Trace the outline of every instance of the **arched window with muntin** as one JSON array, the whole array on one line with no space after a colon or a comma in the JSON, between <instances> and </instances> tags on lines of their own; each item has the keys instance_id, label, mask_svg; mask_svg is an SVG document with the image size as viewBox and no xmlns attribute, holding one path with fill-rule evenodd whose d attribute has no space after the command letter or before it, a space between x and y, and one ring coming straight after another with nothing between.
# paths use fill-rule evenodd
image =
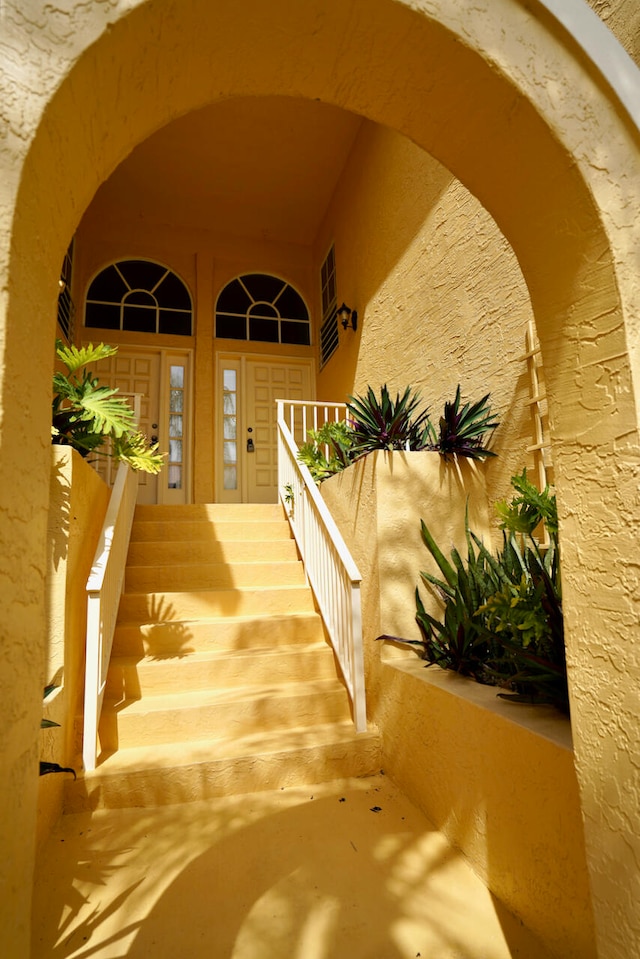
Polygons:
<instances>
[{"instance_id":1,"label":"arched window with muntin","mask_svg":"<svg viewBox=\"0 0 640 959\"><path fill-rule=\"evenodd\" d=\"M155 334L192 335L192 301L187 286L173 271L155 261L140 259L127 259L112 263L95 276L89 286L85 306L85 327L108 329Z\"/></svg>"},{"instance_id":2,"label":"arched window with muntin","mask_svg":"<svg viewBox=\"0 0 640 959\"><path fill-rule=\"evenodd\" d=\"M309 312L300 294L286 281L268 274L250 273L238 277L228 283L220 293L216 304L215 325L216 337L230 339L298 345L310 345L310 323Z\"/></svg>"}]
</instances>

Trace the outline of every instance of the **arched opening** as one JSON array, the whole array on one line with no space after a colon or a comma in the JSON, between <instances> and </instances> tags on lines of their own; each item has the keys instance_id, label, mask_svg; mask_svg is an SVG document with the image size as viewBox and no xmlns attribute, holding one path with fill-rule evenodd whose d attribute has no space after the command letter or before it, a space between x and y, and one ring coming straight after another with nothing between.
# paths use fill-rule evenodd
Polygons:
<instances>
[{"instance_id":1,"label":"arched opening","mask_svg":"<svg viewBox=\"0 0 640 959\"><path fill-rule=\"evenodd\" d=\"M626 122L608 102L609 93L572 54L562 31L543 17L534 22L520 4L506 0L472 14L459 3L435 16L390 0L297 5L248 2L212 14L205 0L193 2L188 16L175 3L148 0L114 23L77 57L45 109L24 163L11 234L3 383L3 488L13 492L5 556L7 629L24 655L18 678L35 704L39 651L36 643L28 649L20 636L42 634L40 599L46 486L49 380L58 273L68 241L97 187L137 143L170 120L215 100L238 96L293 95L334 104L402 133L451 169L490 212L516 252L531 295L547 373L566 571L565 588L575 702L576 748L596 897L601 903L601 934L617 938L605 918L611 857L616 858L617 880L637 890L631 817L621 801L608 823L601 809L608 782L620 780L620 792L633 796L637 774L631 767L622 725L638 730L631 637L638 628L633 599L638 575L634 568L637 422L630 350L636 349L635 330L626 326L638 299L637 284L627 271L635 256L637 150ZM561 125L566 110L589 101L593 115ZM29 357L33 383L27 402L21 389L25 355ZM605 702L624 703L625 722L614 723ZM600 143L609 144L605 173L597 172ZM625 192L630 226L616 224L616 212L624 208ZM189 71L167 71L167 63L189 62ZM36 478L27 490L19 481L26 469ZM509 43L496 50L494 35L510 36ZM537 69L554 77L553 84L540 84ZM619 848L612 854L609 840L617 831Z\"/></svg>"}]
</instances>

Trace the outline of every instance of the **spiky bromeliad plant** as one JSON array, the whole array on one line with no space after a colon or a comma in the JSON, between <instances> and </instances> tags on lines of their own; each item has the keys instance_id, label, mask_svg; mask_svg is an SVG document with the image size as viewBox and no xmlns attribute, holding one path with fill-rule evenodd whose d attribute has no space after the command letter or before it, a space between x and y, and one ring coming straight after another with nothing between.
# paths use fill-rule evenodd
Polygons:
<instances>
[{"instance_id":1,"label":"spiky bromeliad plant","mask_svg":"<svg viewBox=\"0 0 640 959\"><path fill-rule=\"evenodd\" d=\"M58 371L53 374L52 443L71 446L85 458L92 453L110 455L129 464L133 469L158 474L164 463L164 458L155 445L149 445L144 435L136 429L134 414L125 397L118 396L118 390L107 386L100 386L97 378L87 367L115 354L118 349L102 344L82 347L66 346L59 339L56 343L56 356L66 368L66 372Z\"/></svg>"},{"instance_id":2,"label":"spiky bromeliad plant","mask_svg":"<svg viewBox=\"0 0 640 959\"><path fill-rule=\"evenodd\" d=\"M349 396L347 406L349 423L354 435L353 452L356 456L378 449L389 450L418 450L428 448L434 439L433 428L426 409L417 413L421 397L408 386L402 396L398 393L393 401L386 384L381 387L380 400L370 386L365 396Z\"/></svg>"},{"instance_id":3,"label":"spiky bromeliad plant","mask_svg":"<svg viewBox=\"0 0 640 959\"><path fill-rule=\"evenodd\" d=\"M492 433L499 424L492 412L489 403L490 394L487 394L474 404L466 403L461 407L461 390L458 384L454 400L445 403L444 412L439 422L439 432L435 446L445 459L454 454L473 459L481 459L497 455L487 448L484 437L488 433Z\"/></svg>"}]
</instances>

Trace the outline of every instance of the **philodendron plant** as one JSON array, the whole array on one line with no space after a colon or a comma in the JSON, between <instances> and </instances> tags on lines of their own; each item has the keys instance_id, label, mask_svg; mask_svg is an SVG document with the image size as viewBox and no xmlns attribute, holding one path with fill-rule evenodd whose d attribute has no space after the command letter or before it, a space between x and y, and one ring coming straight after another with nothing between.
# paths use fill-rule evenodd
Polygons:
<instances>
[{"instance_id":1,"label":"philodendron plant","mask_svg":"<svg viewBox=\"0 0 640 959\"><path fill-rule=\"evenodd\" d=\"M326 422L319 430L308 430L308 441L299 448L298 455L298 460L307 466L315 482L319 484L325 479L345 469L354 460L354 444L355 440L353 431L345 421Z\"/></svg>"},{"instance_id":2,"label":"philodendron plant","mask_svg":"<svg viewBox=\"0 0 640 959\"><path fill-rule=\"evenodd\" d=\"M66 346L59 339L56 343L56 356L66 368L66 372L54 372L52 411L52 444L72 446L85 458L93 453L112 456L117 460L126 462L132 469L157 474L164 466L164 456L158 450L157 445L149 445L144 435L136 428L134 413L124 396L118 396L118 389L99 385L98 379L87 367L116 354L117 348L102 344L80 347Z\"/></svg>"}]
</instances>

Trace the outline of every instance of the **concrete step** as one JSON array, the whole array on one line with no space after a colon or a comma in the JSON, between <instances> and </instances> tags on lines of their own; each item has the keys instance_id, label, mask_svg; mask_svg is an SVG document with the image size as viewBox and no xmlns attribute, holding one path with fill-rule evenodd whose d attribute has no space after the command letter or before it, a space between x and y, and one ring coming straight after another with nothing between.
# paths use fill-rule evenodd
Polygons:
<instances>
[{"instance_id":1,"label":"concrete step","mask_svg":"<svg viewBox=\"0 0 640 959\"><path fill-rule=\"evenodd\" d=\"M247 541L206 541L200 540L181 542L168 542L144 541L131 543L127 559L127 567L148 566L170 566L191 564L244 563L262 562L268 556L270 561L276 563L297 561L298 557L295 541L291 539L286 539L263 541L259 540Z\"/></svg>"},{"instance_id":2,"label":"concrete step","mask_svg":"<svg viewBox=\"0 0 640 959\"><path fill-rule=\"evenodd\" d=\"M189 653L178 660L131 656L111 657L104 697L109 700L134 700L149 696L175 692L235 688L249 684L298 682L302 676L306 680L335 679L338 670L333 652L325 641L311 643L221 652L210 651Z\"/></svg>"},{"instance_id":3,"label":"concrete step","mask_svg":"<svg viewBox=\"0 0 640 959\"><path fill-rule=\"evenodd\" d=\"M223 738L231 733L237 736L247 735L258 729L273 729L342 721L350 716L348 695L344 686L335 677L331 679L293 683L271 683L227 689L212 689L149 696L133 701L116 703L104 700L99 727L99 735L102 748L108 751L139 746Z\"/></svg>"},{"instance_id":4,"label":"concrete step","mask_svg":"<svg viewBox=\"0 0 640 959\"><path fill-rule=\"evenodd\" d=\"M314 612L313 596L308 586L299 585L281 588L265 587L240 587L231 589L137 593L124 593L121 599L118 616L118 623L152 623L184 621L215 618L223 616L243 616Z\"/></svg>"},{"instance_id":5,"label":"concrete step","mask_svg":"<svg viewBox=\"0 0 640 959\"><path fill-rule=\"evenodd\" d=\"M376 731L356 734L350 721L281 730L260 730L243 737L125 749L103 759L95 771L78 775L78 781L65 782L65 812L71 813L103 808L145 807L173 804L306 784L328 782L345 777L365 777L379 772L381 759L380 739Z\"/></svg>"},{"instance_id":6,"label":"concrete step","mask_svg":"<svg viewBox=\"0 0 640 959\"><path fill-rule=\"evenodd\" d=\"M287 524L281 506L214 505L178 507L154 506L137 508L100 726L101 766L68 788L67 810L179 802L375 773L379 767L380 744L376 734L354 734L347 691L341 681Z\"/></svg>"},{"instance_id":7,"label":"concrete step","mask_svg":"<svg viewBox=\"0 0 640 959\"><path fill-rule=\"evenodd\" d=\"M162 566L146 566L126 567L125 590L132 593L147 592L183 591L215 589L233 589L239 587L270 587L305 586L306 580L302 563L296 559L292 562L257 562L226 564L197 564Z\"/></svg>"},{"instance_id":8,"label":"concrete step","mask_svg":"<svg viewBox=\"0 0 640 959\"><path fill-rule=\"evenodd\" d=\"M112 656L133 656L172 657L177 660L192 652L253 650L261 647L311 643L321 641L324 636L322 620L316 611L284 615L280 614L210 618L205 620L181 621L163 621L145 624L120 624L116 627Z\"/></svg>"},{"instance_id":9,"label":"concrete step","mask_svg":"<svg viewBox=\"0 0 640 959\"><path fill-rule=\"evenodd\" d=\"M240 520L217 521L213 522L184 520L177 522L172 520L160 521L138 521L134 520L131 533L131 542L175 542L196 541L209 542L232 541L256 541L291 540L291 534L288 522L281 520L255 522Z\"/></svg>"},{"instance_id":10,"label":"concrete step","mask_svg":"<svg viewBox=\"0 0 640 959\"><path fill-rule=\"evenodd\" d=\"M288 525L283 508L280 504L216 504L152 505L137 505L134 518L135 522L159 522L168 521L172 523L195 522L237 522L254 524L264 522L284 521Z\"/></svg>"}]
</instances>

